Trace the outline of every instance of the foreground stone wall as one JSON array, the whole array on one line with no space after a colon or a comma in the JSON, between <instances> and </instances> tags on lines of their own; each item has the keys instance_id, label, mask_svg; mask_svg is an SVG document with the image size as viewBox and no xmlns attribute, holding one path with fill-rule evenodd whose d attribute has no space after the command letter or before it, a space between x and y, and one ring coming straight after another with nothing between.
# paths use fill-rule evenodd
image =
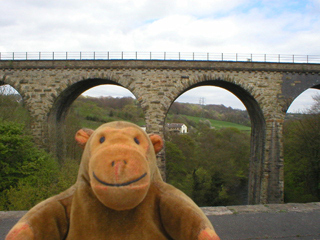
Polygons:
<instances>
[{"instance_id":1,"label":"foreground stone wall","mask_svg":"<svg viewBox=\"0 0 320 240\"><path fill-rule=\"evenodd\" d=\"M310 64L279 64L273 63L185 61L135 61L131 60L107 61L82 61L62 60L60 61L0 61L0 84L9 84L20 93L33 119L32 124L33 133L36 141L39 145L47 146L59 156L63 155L63 141L58 141L63 135L63 129L65 117L72 102L83 92L92 87L104 84L114 84L122 86L131 91L139 101L145 114L145 118L147 125L147 132L153 132L164 136L164 125L167 113L174 100L187 90L199 86L217 86L227 89L238 97L245 105L251 118L252 126L249 187L249 200L250 204L259 203L278 203L283 202L283 144L282 127L286 111L292 102L301 92L311 87L317 88L320 83L320 65ZM165 154L163 150L159 155L158 164L165 178ZM53 140L49 145L49 139Z\"/></svg>"}]
</instances>

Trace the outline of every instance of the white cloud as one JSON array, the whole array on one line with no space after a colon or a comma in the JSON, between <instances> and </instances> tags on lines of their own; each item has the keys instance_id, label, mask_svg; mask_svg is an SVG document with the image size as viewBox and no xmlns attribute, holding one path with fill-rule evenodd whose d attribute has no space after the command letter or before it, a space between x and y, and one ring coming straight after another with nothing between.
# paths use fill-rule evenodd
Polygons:
<instances>
[{"instance_id":1,"label":"white cloud","mask_svg":"<svg viewBox=\"0 0 320 240\"><path fill-rule=\"evenodd\" d=\"M224 89L219 87L208 86L204 86L202 87L198 87L190 90L186 92L176 99L176 101L181 102L187 102L192 103L199 104L201 98L205 99L204 100L204 104L209 105L209 104L222 105L220 104L227 106L227 107L231 106L232 108L239 109L245 109L245 107L241 101L234 95L230 92Z\"/></svg>"},{"instance_id":2,"label":"white cloud","mask_svg":"<svg viewBox=\"0 0 320 240\"><path fill-rule=\"evenodd\" d=\"M185 51L218 52L291 53L299 53L310 54L315 51L319 52L320 47L315 43L319 42L319 12L310 7L319 3L315 1L306 1L310 4L304 9L293 12L289 11L292 7L289 1L265 1L231 0L227 3L223 0L169 0L155 1L139 0L133 1L125 0L113 1L107 0L79 1L71 0L27 1L12 0L8 1L0 1L1 5L0 12L2 19L0 23L0 29L3 34L0 46L0 51L101 51L105 50L116 51ZM300 43L298 49L296 42ZM286 9L286 3L290 8Z\"/></svg>"},{"instance_id":3,"label":"white cloud","mask_svg":"<svg viewBox=\"0 0 320 240\"><path fill-rule=\"evenodd\" d=\"M130 97L135 98L135 96L128 90L122 87L114 85L107 84L105 85L101 85L97 87L94 87L88 90L83 93L84 96L91 96L95 97L108 96L115 97L113 98Z\"/></svg>"}]
</instances>

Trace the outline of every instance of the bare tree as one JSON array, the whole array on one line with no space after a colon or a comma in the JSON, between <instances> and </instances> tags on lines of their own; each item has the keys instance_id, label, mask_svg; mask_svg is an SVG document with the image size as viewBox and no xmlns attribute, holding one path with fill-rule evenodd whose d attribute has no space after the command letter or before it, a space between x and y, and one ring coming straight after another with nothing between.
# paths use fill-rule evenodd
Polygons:
<instances>
[{"instance_id":1,"label":"bare tree","mask_svg":"<svg viewBox=\"0 0 320 240\"><path fill-rule=\"evenodd\" d=\"M318 93L313 96L312 97L314 101L314 103L308 111L309 113L314 114L319 114L320 112L320 94Z\"/></svg>"}]
</instances>

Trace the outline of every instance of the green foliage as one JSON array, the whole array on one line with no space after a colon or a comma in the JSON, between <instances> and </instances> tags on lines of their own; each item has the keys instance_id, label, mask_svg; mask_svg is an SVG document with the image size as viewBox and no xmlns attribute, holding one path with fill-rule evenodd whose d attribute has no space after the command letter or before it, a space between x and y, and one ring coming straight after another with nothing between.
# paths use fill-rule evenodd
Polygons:
<instances>
[{"instance_id":1,"label":"green foliage","mask_svg":"<svg viewBox=\"0 0 320 240\"><path fill-rule=\"evenodd\" d=\"M312 114L308 114L299 120L287 121L284 128L284 145L285 167L285 202L305 202L320 201L320 147L320 113L314 113Z\"/></svg>"},{"instance_id":2,"label":"green foliage","mask_svg":"<svg viewBox=\"0 0 320 240\"><path fill-rule=\"evenodd\" d=\"M232 205L245 203L245 194L248 178L249 157L250 145L250 137L247 133L242 132L235 128L225 128L218 130L210 128L210 125L200 123L196 126L197 131L187 134L177 135L179 134L168 134L166 143L167 177L168 182L183 191L188 195L200 206Z\"/></svg>"},{"instance_id":3,"label":"green foliage","mask_svg":"<svg viewBox=\"0 0 320 240\"><path fill-rule=\"evenodd\" d=\"M185 176L187 175L187 171L185 163L186 163L186 159L182 152L177 145L171 142L167 141L166 144L167 166L166 164L167 176L167 181L173 185L177 187L188 195L192 194L191 193L190 185L192 181L191 182L190 176Z\"/></svg>"},{"instance_id":4,"label":"green foliage","mask_svg":"<svg viewBox=\"0 0 320 240\"><path fill-rule=\"evenodd\" d=\"M218 129L227 128L236 128L240 130L241 131L245 131L249 133L250 133L251 129L251 127L250 126L242 125L237 123L224 121L220 120L216 120L208 118L194 116L182 115L172 115L169 111L169 115L167 117L167 122L176 122L183 123L190 127L196 128L201 126L202 125L206 125L212 128Z\"/></svg>"},{"instance_id":5,"label":"green foliage","mask_svg":"<svg viewBox=\"0 0 320 240\"><path fill-rule=\"evenodd\" d=\"M32 141L32 137L25 133L23 125L11 122L0 122L0 210L24 210L28 209L40 201L60 192L70 186L75 182L75 180L79 163L74 161L66 161L61 167L56 160L50 155L44 151L37 148Z\"/></svg>"},{"instance_id":6,"label":"green foliage","mask_svg":"<svg viewBox=\"0 0 320 240\"><path fill-rule=\"evenodd\" d=\"M14 185L7 189L1 193L0 198L1 206L2 210L25 210L29 209L37 203L42 200L51 196L53 183L54 185L57 181L56 177L59 172L58 164L54 159L43 152L41 157L38 158L34 168L33 174L29 174L28 176L19 178Z\"/></svg>"},{"instance_id":7,"label":"green foliage","mask_svg":"<svg viewBox=\"0 0 320 240\"><path fill-rule=\"evenodd\" d=\"M174 102L171 107L169 113L170 114L176 116L183 115L192 117L203 118L221 121L226 122L230 122L235 123L241 125L250 126L250 119L247 111L240 110L236 109L232 109L231 107L226 107L223 105L205 105L205 106L197 104L184 103Z\"/></svg>"},{"instance_id":8,"label":"green foliage","mask_svg":"<svg viewBox=\"0 0 320 240\"><path fill-rule=\"evenodd\" d=\"M20 179L15 187L11 187L7 189L0 194L0 210L27 210L29 209L38 203L44 200L65 190L71 186L76 182L77 172L78 172L79 162L74 160L68 160L61 166L51 157L44 154L44 156L39 167L38 171L33 175Z\"/></svg>"},{"instance_id":9,"label":"green foliage","mask_svg":"<svg viewBox=\"0 0 320 240\"><path fill-rule=\"evenodd\" d=\"M38 170L38 167L41 161L42 153L40 152L33 146L31 136L26 135L24 134L23 125L15 123L5 122L0 122L0 166L1 172L0 191L16 185L18 180L33 174Z\"/></svg>"},{"instance_id":10,"label":"green foliage","mask_svg":"<svg viewBox=\"0 0 320 240\"><path fill-rule=\"evenodd\" d=\"M2 207L6 208L10 204L11 198L4 202L3 197L5 195L9 197L8 193L19 187L27 182L34 186L38 185L39 177L40 172L43 176L43 180L51 181L50 174L55 171L57 164L53 159L53 158L43 151L37 149L32 142L31 136L25 134L24 131L23 125L10 122L1 122L0 125L0 175L0 186ZM35 198L39 197L35 193ZM30 196L33 194L28 193Z\"/></svg>"},{"instance_id":11,"label":"green foliage","mask_svg":"<svg viewBox=\"0 0 320 240\"><path fill-rule=\"evenodd\" d=\"M141 108L138 104L137 101L130 97L122 98L102 97L98 98L84 97L80 97L72 104L68 118L75 118L85 126L85 127L95 129L103 123L114 121L123 120L135 123L138 125L145 125L144 114Z\"/></svg>"},{"instance_id":12,"label":"green foliage","mask_svg":"<svg viewBox=\"0 0 320 240\"><path fill-rule=\"evenodd\" d=\"M24 108L23 103L21 99L21 96L16 94L6 95L2 95L3 87L4 86L0 86L0 106L1 112L0 117L0 121L15 121L15 122L24 124L28 125L30 122L30 117L26 109Z\"/></svg>"}]
</instances>

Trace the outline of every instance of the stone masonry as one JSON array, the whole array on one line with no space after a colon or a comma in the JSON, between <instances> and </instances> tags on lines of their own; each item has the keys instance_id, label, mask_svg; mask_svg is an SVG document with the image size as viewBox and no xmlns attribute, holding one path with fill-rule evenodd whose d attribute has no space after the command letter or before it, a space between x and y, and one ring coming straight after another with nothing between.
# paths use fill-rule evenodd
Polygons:
<instances>
[{"instance_id":1,"label":"stone masonry","mask_svg":"<svg viewBox=\"0 0 320 240\"><path fill-rule=\"evenodd\" d=\"M245 105L250 116L252 125L251 144L250 168L249 183L249 204L283 203L284 180L283 171L283 153L282 126L287 109L295 98L307 88L320 88L320 64L296 64L240 62L180 61L114 60L56 60L52 61L40 60L27 60L25 61L0 61L0 85L9 84L20 93L32 118L32 127L35 140L38 144L47 147L59 157L63 157L63 131L65 117L71 104L78 96L89 88L103 84L113 84L121 86L131 91L139 101L143 109L147 126L147 131L164 135L164 126L167 112L175 99L188 90L198 86L218 86L228 90L238 97ZM165 178L165 151L159 153L158 164Z\"/></svg>"}]
</instances>

